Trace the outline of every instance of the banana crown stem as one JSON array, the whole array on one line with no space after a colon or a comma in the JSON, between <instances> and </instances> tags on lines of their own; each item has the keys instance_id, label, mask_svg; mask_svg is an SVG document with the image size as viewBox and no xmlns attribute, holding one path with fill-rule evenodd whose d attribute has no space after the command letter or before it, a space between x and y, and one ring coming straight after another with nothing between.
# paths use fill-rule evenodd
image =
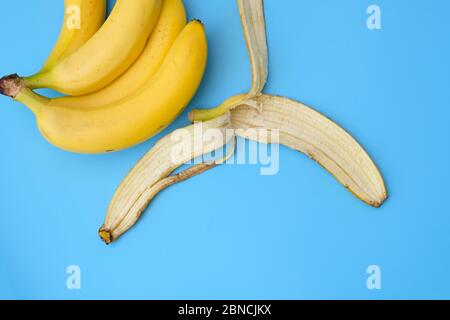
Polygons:
<instances>
[{"instance_id":1,"label":"banana crown stem","mask_svg":"<svg viewBox=\"0 0 450 320\"><path fill-rule=\"evenodd\" d=\"M25 84L23 80L16 74L11 74L0 79L0 93L3 95L8 96L14 99L21 92L25 86Z\"/></svg>"},{"instance_id":2,"label":"banana crown stem","mask_svg":"<svg viewBox=\"0 0 450 320\"><path fill-rule=\"evenodd\" d=\"M29 77L26 77L22 78L23 82L24 82L25 86L31 89L35 89L47 87L50 85L47 82L49 72L42 72Z\"/></svg>"}]
</instances>

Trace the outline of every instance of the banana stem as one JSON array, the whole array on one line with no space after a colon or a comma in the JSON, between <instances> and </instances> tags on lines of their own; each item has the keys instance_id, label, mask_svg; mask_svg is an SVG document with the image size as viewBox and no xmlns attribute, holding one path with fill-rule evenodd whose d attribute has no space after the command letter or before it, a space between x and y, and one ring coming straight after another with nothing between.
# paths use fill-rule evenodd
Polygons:
<instances>
[{"instance_id":1,"label":"banana stem","mask_svg":"<svg viewBox=\"0 0 450 320\"><path fill-rule=\"evenodd\" d=\"M189 114L189 120L192 122L202 121L206 121L211 120L223 115L238 106L245 103L248 99L252 98L247 94L240 94L242 95L237 95L230 98L225 101L217 107L209 109L196 109L192 110Z\"/></svg>"},{"instance_id":2,"label":"banana stem","mask_svg":"<svg viewBox=\"0 0 450 320\"><path fill-rule=\"evenodd\" d=\"M48 79L48 73L42 73L42 72L32 76L23 78L23 82L25 83L25 86L31 89L48 88L49 84L47 83Z\"/></svg>"},{"instance_id":3,"label":"banana stem","mask_svg":"<svg viewBox=\"0 0 450 320\"><path fill-rule=\"evenodd\" d=\"M195 109L190 112L188 116L189 116L189 120L192 122L203 121L207 121L213 119L222 115L229 111L229 107L222 104L222 105L219 106L215 108L209 109Z\"/></svg>"},{"instance_id":4,"label":"banana stem","mask_svg":"<svg viewBox=\"0 0 450 320\"><path fill-rule=\"evenodd\" d=\"M23 80L16 74L12 74L4 77L0 79L0 93L3 95L8 96L14 99L15 99L18 94L22 91L25 86L25 84Z\"/></svg>"},{"instance_id":5,"label":"banana stem","mask_svg":"<svg viewBox=\"0 0 450 320\"><path fill-rule=\"evenodd\" d=\"M7 76L0 79L0 93L26 105L33 113L37 114L48 103L49 99L35 93L30 89L26 85L25 81L16 74L11 75Z\"/></svg>"}]
</instances>

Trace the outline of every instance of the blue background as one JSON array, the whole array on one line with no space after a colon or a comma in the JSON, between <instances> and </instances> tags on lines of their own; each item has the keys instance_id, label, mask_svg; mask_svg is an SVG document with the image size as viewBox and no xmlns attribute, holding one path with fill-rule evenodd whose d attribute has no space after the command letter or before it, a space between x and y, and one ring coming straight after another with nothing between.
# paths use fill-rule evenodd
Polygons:
<instances>
[{"instance_id":1,"label":"blue background","mask_svg":"<svg viewBox=\"0 0 450 320\"><path fill-rule=\"evenodd\" d=\"M449 1L363 0L265 0L270 58L270 78L265 92L283 95L302 101L326 114L352 133L369 152L381 169L389 188L390 198L380 210L373 209L358 201L314 162L296 152L281 147L280 173L274 176L261 176L256 165L223 166L167 190L160 194L135 228L113 245L107 247L98 239L97 232L113 192L135 162L149 150L157 138L129 150L109 155L78 155L61 151L48 144L38 133L32 112L5 97L0 98L0 298L80 299L85 298L214 299L218 298L251 299L355 298L359 299L400 298L450 298L450 269L449 150L450 82ZM185 0L189 18L201 18L206 24L210 47L209 62L203 85L189 107L212 107L231 95L247 91L251 80L249 63L235 0ZM2 1L0 15L3 26L0 55L0 73L30 74L37 71L54 44L62 21L63 1ZM382 10L382 31L369 31L366 26L366 8L375 2ZM382 290L369 291L366 286L366 268L374 263L382 269ZM68 265L80 265L82 272L82 289L70 291L66 287ZM165 132L188 123L186 112Z\"/></svg>"}]
</instances>

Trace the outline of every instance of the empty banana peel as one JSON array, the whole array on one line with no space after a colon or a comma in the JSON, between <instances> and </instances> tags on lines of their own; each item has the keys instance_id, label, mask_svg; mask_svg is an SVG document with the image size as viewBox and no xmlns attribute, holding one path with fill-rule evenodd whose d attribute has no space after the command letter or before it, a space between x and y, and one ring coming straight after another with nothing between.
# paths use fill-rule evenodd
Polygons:
<instances>
[{"instance_id":1,"label":"empty banana peel","mask_svg":"<svg viewBox=\"0 0 450 320\"><path fill-rule=\"evenodd\" d=\"M314 110L298 102L286 98L262 94L252 99L263 110L259 111L253 107L244 105L236 107L231 113L231 121L237 135L250 139L255 139L255 135L249 135L247 129L259 128L279 131L279 143L306 154L311 158L316 161L334 176L350 191L360 199L371 206L379 207L387 197L386 189L381 175L374 163L358 142L343 129L326 117Z\"/></svg>"},{"instance_id":2,"label":"empty banana peel","mask_svg":"<svg viewBox=\"0 0 450 320\"><path fill-rule=\"evenodd\" d=\"M375 164L356 140L343 129L322 114L300 103L287 98L261 94L268 76L268 59L263 0L237 0L252 67L252 86L249 93L233 96L216 108L205 110L195 110L188 115L192 121L204 121L204 128L233 129L235 135L250 139L258 139L247 129L257 129L278 130L280 143L304 153L316 161L357 197L371 206L378 207L387 199L387 193L383 179ZM104 224L98 233L106 243L111 243L136 223L142 213L154 197L163 189L213 168L233 155L234 147L222 160L196 165L176 175L169 175L177 168L187 161L222 147L235 139L234 135L224 134L225 140L207 143L174 161L169 156L175 146L169 135L161 139L154 147L135 167L117 190L111 203ZM193 140L197 134L194 125L176 131L185 130Z\"/></svg>"},{"instance_id":3,"label":"empty banana peel","mask_svg":"<svg viewBox=\"0 0 450 320\"><path fill-rule=\"evenodd\" d=\"M173 171L189 161L218 149L231 142L236 138L232 135L227 135L225 131L230 124L230 115L226 114L220 117L207 122L195 124L175 131L161 139L135 166L118 188L111 202L103 225L99 231L100 237L108 244L115 240L135 224L154 197L164 188L198 174L216 166L234 153L234 146L224 159L194 166L178 174L170 176ZM209 129L216 129L220 131L216 138L203 136ZM224 137L218 140L217 137Z\"/></svg>"}]
</instances>

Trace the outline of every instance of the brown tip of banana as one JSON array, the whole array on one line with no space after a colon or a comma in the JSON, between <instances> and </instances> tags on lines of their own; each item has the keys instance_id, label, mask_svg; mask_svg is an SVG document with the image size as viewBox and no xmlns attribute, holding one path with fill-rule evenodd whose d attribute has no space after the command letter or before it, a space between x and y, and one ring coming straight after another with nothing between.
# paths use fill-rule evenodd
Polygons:
<instances>
[{"instance_id":1,"label":"brown tip of banana","mask_svg":"<svg viewBox=\"0 0 450 320\"><path fill-rule=\"evenodd\" d=\"M380 208L384 202L384 199L383 201L373 202L369 203L372 207L376 208Z\"/></svg>"},{"instance_id":2,"label":"brown tip of banana","mask_svg":"<svg viewBox=\"0 0 450 320\"><path fill-rule=\"evenodd\" d=\"M14 98L18 95L23 88L24 87L24 83L22 79L16 74L12 74L4 77L0 79L0 94Z\"/></svg>"},{"instance_id":3,"label":"brown tip of banana","mask_svg":"<svg viewBox=\"0 0 450 320\"><path fill-rule=\"evenodd\" d=\"M195 21L199 23L203 26L204 26L204 23L199 19L194 19L191 21Z\"/></svg>"},{"instance_id":4,"label":"brown tip of banana","mask_svg":"<svg viewBox=\"0 0 450 320\"><path fill-rule=\"evenodd\" d=\"M101 239L108 245L112 243L114 239L113 240L112 235L110 230L104 229L105 228L101 227L98 233Z\"/></svg>"},{"instance_id":5,"label":"brown tip of banana","mask_svg":"<svg viewBox=\"0 0 450 320\"><path fill-rule=\"evenodd\" d=\"M374 207L375 208L380 208L385 202L388 198L388 196L386 192L380 200L371 202L370 205Z\"/></svg>"}]
</instances>

